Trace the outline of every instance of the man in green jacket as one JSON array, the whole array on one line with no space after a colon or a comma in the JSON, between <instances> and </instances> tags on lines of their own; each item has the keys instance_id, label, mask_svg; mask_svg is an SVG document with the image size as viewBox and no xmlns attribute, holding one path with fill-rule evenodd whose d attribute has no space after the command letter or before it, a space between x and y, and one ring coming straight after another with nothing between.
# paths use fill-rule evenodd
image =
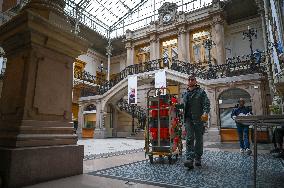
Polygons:
<instances>
[{"instance_id":1,"label":"man in green jacket","mask_svg":"<svg viewBox=\"0 0 284 188\"><path fill-rule=\"evenodd\" d=\"M183 93L184 115L186 134L186 161L184 162L184 166L190 169L194 168L193 161L195 162L195 166L201 166L201 159L203 152L203 142L204 124L208 119L208 114L210 110L210 102L205 91L197 84L196 78L194 74L191 74L188 79L188 86L187 91Z\"/></svg>"}]
</instances>

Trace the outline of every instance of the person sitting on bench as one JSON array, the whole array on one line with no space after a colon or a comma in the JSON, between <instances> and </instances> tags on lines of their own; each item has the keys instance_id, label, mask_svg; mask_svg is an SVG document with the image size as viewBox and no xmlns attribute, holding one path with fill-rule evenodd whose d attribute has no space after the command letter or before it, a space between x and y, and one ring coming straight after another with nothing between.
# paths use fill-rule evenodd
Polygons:
<instances>
[{"instance_id":1,"label":"person sitting on bench","mask_svg":"<svg viewBox=\"0 0 284 188\"><path fill-rule=\"evenodd\" d=\"M279 158L284 158L284 152L283 143L284 129L284 125L282 125L281 128L276 128L273 133L273 141L275 148L275 149L270 152L272 153L274 157Z\"/></svg>"}]
</instances>

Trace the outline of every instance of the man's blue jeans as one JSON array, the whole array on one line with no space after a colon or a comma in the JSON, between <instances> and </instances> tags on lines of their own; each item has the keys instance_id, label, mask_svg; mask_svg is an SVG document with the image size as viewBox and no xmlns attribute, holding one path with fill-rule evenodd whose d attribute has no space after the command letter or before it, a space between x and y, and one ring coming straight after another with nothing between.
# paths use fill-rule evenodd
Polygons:
<instances>
[{"instance_id":1,"label":"man's blue jeans","mask_svg":"<svg viewBox=\"0 0 284 188\"><path fill-rule=\"evenodd\" d=\"M244 149L248 149L246 148L250 149L249 134L249 126L238 124L237 125L237 129L239 137L240 147L240 148Z\"/></svg>"},{"instance_id":2,"label":"man's blue jeans","mask_svg":"<svg viewBox=\"0 0 284 188\"><path fill-rule=\"evenodd\" d=\"M193 121L186 118L185 120L186 138L186 158L189 160L193 160L194 158L198 158L200 159L203 153L203 139L204 127L204 123L201 121Z\"/></svg>"}]
</instances>

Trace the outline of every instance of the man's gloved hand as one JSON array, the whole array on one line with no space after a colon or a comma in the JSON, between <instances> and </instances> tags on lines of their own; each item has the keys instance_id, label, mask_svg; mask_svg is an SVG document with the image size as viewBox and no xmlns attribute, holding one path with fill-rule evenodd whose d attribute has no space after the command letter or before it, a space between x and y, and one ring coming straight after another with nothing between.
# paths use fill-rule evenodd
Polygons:
<instances>
[{"instance_id":1,"label":"man's gloved hand","mask_svg":"<svg viewBox=\"0 0 284 188\"><path fill-rule=\"evenodd\" d=\"M232 116L232 119L235 120L236 118L236 116Z\"/></svg>"},{"instance_id":2,"label":"man's gloved hand","mask_svg":"<svg viewBox=\"0 0 284 188\"><path fill-rule=\"evenodd\" d=\"M208 115L209 114L205 113L201 116L201 121L206 122L208 121Z\"/></svg>"}]
</instances>

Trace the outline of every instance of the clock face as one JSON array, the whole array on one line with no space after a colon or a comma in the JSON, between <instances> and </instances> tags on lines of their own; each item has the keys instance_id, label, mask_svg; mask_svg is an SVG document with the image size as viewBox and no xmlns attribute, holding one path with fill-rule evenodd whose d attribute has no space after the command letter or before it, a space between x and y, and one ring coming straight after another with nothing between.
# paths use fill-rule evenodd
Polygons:
<instances>
[{"instance_id":1,"label":"clock face","mask_svg":"<svg viewBox=\"0 0 284 188\"><path fill-rule=\"evenodd\" d=\"M171 19L172 18L170 14L165 14L163 17L163 22L169 22Z\"/></svg>"}]
</instances>

